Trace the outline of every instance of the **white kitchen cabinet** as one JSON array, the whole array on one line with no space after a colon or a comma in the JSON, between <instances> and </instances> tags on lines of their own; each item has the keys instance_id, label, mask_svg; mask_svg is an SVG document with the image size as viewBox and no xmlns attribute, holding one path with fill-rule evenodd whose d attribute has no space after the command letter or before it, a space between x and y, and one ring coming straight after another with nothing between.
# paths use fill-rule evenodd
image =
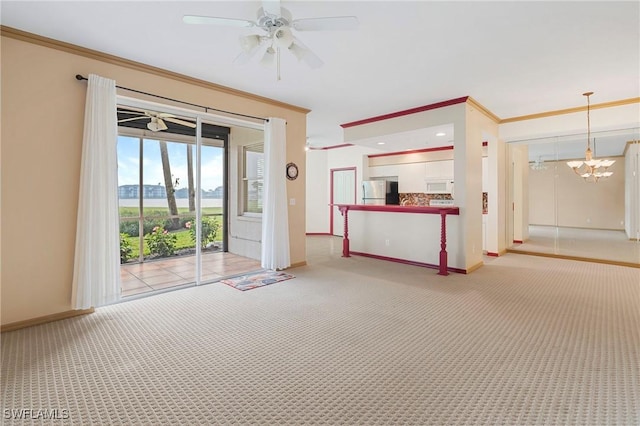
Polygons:
<instances>
[{"instance_id":1,"label":"white kitchen cabinet","mask_svg":"<svg viewBox=\"0 0 640 426\"><path fill-rule=\"evenodd\" d=\"M398 167L398 191L401 193L425 193L425 174L424 163L412 163L410 164L404 164Z\"/></svg>"},{"instance_id":2,"label":"white kitchen cabinet","mask_svg":"<svg viewBox=\"0 0 640 426\"><path fill-rule=\"evenodd\" d=\"M368 170L369 174L368 178L387 177L398 176L399 174L398 170L404 166L402 165L383 165L381 166L371 166Z\"/></svg>"},{"instance_id":3,"label":"white kitchen cabinet","mask_svg":"<svg viewBox=\"0 0 640 426\"><path fill-rule=\"evenodd\" d=\"M434 161L425 163L425 179L448 179L453 178L454 174L453 165L453 160L443 160L441 161Z\"/></svg>"}]
</instances>

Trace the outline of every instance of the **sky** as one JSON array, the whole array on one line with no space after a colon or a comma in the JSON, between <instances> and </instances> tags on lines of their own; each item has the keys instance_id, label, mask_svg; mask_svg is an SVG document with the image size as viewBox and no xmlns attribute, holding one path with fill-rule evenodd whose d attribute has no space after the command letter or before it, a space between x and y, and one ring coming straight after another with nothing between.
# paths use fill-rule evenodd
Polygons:
<instances>
[{"instance_id":1,"label":"sky","mask_svg":"<svg viewBox=\"0 0 640 426\"><path fill-rule=\"evenodd\" d=\"M118 185L139 184L139 139L136 137L118 136L118 174L119 178ZM223 167L223 149L214 147L202 146L202 190L213 190L222 185ZM164 178L161 161L158 141L145 138L143 146L143 168L144 184L164 186ZM179 183L175 189L187 188L188 184L186 144L167 142L171 172L174 183L177 178ZM195 154L195 145L190 144L193 148ZM195 167L195 155L193 159Z\"/></svg>"}]
</instances>

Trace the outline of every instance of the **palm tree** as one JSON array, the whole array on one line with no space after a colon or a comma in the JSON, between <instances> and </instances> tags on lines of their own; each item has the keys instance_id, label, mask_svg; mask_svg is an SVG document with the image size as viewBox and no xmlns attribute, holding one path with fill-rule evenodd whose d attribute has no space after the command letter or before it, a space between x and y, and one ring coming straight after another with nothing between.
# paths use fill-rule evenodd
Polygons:
<instances>
[{"instance_id":1,"label":"palm tree","mask_svg":"<svg viewBox=\"0 0 640 426\"><path fill-rule=\"evenodd\" d=\"M159 145L161 157L167 199L171 217L172 224L172 228L175 229L179 228L178 210L175 198L175 191L171 173L167 145L165 141L159 141Z\"/></svg>"},{"instance_id":2,"label":"palm tree","mask_svg":"<svg viewBox=\"0 0 640 426\"><path fill-rule=\"evenodd\" d=\"M187 144L186 146L187 150L187 158L188 180L188 191L189 209L190 213L195 211L195 191L193 171L193 153L191 145Z\"/></svg>"}]
</instances>

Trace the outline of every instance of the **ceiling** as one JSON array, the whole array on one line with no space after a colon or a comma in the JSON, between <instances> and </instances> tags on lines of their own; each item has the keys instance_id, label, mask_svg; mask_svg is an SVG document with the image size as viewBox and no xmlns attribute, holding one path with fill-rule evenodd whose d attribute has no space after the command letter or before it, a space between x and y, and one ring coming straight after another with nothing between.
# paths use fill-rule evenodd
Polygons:
<instances>
[{"instance_id":1,"label":"ceiling","mask_svg":"<svg viewBox=\"0 0 640 426\"><path fill-rule=\"evenodd\" d=\"M584 105L583 91L593 91L592 104L640 96L640 2L487 2L282 1L281 5L290 10L294 19L318 17L356 15L360 23L357 31L316 31L295 32L296 36L325 62L323 68L311 69L284 51L282 57L282 79L277 82L275 69L263 68L256 59L240 67L232 63L240 51L239 36L256 33L256 29L224 26L188 25L182 22L182 15L203 15L255 20L260 1L164 1L116 2L84 1L4 1L0 3L2 25L19 29L310 109L307 127L308 140L312 147L325 147L344 143L340 124L469 95L501 118L575 107ZM428 141L418 132L410 137L418 146L408 142L406 137L387 140L383 147L373 140L362 142L387 150L413 149L440 143L447 146L452 138Z\"/></svg>"}]
</instances>

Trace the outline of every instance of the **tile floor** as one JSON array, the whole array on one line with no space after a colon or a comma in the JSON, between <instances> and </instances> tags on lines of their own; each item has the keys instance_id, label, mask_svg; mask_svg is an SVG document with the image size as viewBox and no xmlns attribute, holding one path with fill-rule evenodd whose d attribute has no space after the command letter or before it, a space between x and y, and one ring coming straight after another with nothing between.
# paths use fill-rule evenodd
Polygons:
<instances>
[{"instance_id":1,"label":"tile floor","mask_svg":"<svg viewBox=\"0 0 640 426\"><path fill-rule=\"evenodd\" d=\"M131 296L147 292L194 283L196 275L196 256L185 256L175 258L158 260L141 263L137 263L122 265L120 271L123 297ZM260 265L260 261L226 252L217 252L202 254L202 272L201 281L206 282L219 280L225 277L262 269Z\"/></svg>"}]
</instances>

